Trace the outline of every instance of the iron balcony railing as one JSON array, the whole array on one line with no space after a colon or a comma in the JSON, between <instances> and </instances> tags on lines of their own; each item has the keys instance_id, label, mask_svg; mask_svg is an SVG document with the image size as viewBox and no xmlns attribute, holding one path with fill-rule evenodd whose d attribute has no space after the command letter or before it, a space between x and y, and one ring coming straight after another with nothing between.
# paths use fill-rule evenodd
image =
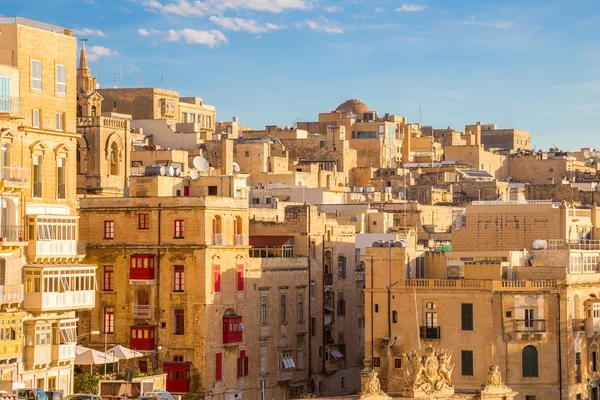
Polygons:
<instances>
[{"instance_id":1,"label":"iron balcony railing","mask_svg":"<svg viewBox=\"0 0 600 400\"><path fill-rule=\"evenodd\" d=\"M23 100L19 97L0 96L0 114L6 114L6 113L17 116L22 116L23 104ZM2 58L2 54L0 52L0 59Z\"/></svg>"},{"instance_id":2,"label":"iron balcony railing","mask_svg":"<svg viewBox=\"0 0 600 400\"><path fill-rule=\"evenodd\" d=\"M59 183L57 186L57 198L60 199L65 199L66 197L66 184L62 183Z\"/></svg>"},{"instance_id":3,"label":"iron balcony railing","mask_svg":"<svg viewBox=\"0 0 600 400\"><path fill-rule=\"evenodd\" d=\"M420 338L423 339L433 339L437 340L441 339L441 329L440 327L436 327L420 326Z\"/></svg>"},{"instance_id":4,"label":"iron balcony railing","mask_svg":"<svg viewBox=\"0 0 600 400\"><path fill-rule=\"evenodd\" d=\"M24 241L24 227L21 225L0 225L0 238L2 241L13 242L20 241Z\"/></svg>"},{"instance_id":5,"label":"iron balcony railing","mask_svg":"<svg viewBox=\"0 0 600 400\"><path fill-rule=\"evenodd\" d=\"M1 177L3 181L8 182L12 182L21 184L25 184L29 182L30 168L25 168L13 167L3 166L0 171L1 171Z\"/></svg>"}]
</instances>

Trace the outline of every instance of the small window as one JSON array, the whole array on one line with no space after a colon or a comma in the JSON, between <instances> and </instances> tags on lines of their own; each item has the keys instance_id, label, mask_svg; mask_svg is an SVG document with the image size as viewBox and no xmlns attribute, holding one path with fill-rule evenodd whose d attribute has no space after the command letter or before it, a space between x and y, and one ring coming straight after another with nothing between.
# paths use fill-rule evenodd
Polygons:
<instances>
[{"instance_id":1,"label":"small window","mask_svg":"<svg viewBox=\"0 0 600 400\"><path fill-rule=\"evenodd\" d=\"M461 328L464 332L464 330L472 331L473 329L473 304L469 303L464 303L462 304L461 305Z\"/></svg>"},{"instance_id":2,"label":"small window","mask_svg":"<svg viewBox=\"0 0 600 400\"><path fill-rule=\"evenodd\" d=\"M38 109L32 109L32 127L36 128L40 128L40 110Z\"/></svg>"},{"instance_id":3,"label":"small window","mask_svg":"<svg viewBox=\"0 0 600 400\"><path fill-rule=\"evenodd\" d=\"M31 60L31 85L32 89L37 90L42 90L42 62L39 60Z\"/></svg>"},{"instance_id":4,"label":"small window","mask_svg":"<svg viewBox=\"0 0 600 400\"><path fill-rule=\"evenodd\" d=\"M429 302L427 303L426 304L426 308L429 309L435 309L435 304L433 302Z\"/></svg>"},{"instance_id":5,"label":"small window","mask_svg":"<svg viewBox=\"0 0 600 400\"><path fill-rule=\"evenodd\" d=\"M56 64L56 93L59 94L66 94L66 67L67 66L58 64L57 66Z\"/></svg>"},{"instance_id":6,"label":"small window","mask_svg":"<svg viewBox=\"0 0 600 400\"><path fill-rule=\"evenodd\" d=\"M145 213L141 213L143 214L138 214L138 229L141 230L148 230L149 228L149 214Z\"/></svg>"},{"instance_id":7,"label":"small window","mask_svg":"<svg viewBox=\"0 0 600 400\"><path fill-rule=\"evenodd\" d=\"M380 367L380 357L374 357L373 360L373 367Z\"/></svg>"},{"instance_id":8,"label":"small window","mask_svg":"<svg viewBox=\"0 0 600 400\"><path fill-rule=\"evenodd\" d=\"M536 348L532 346L525 346L522 351L522 377L539 377L538 366L538 352Z\"/></svg>"},{"instance_id":9,"label":"small window","mask_svg":"<svg viewBox=\"0 0 600 400\"><path fill-rule=\"evenodd\" d=\"M174 223L174 238L179 239L183 239L184 237L184 220L175 220Z\"/></svg>"},{"instance_id":10,"label":"small window","mask_svg":"<svg viewBox=\"0 0 600 400\"><path fill-rule=\"evenodd\" d=\"M379 305L377 304L376 303L374 307L375 313L378 313L379 309Z\"/></svg>"},{"instance_id":11,"label":"small window","mask_svg":"<svg viewBox=\"0 0 600 400\"><path fill-rule=\"evenodd\" d=\"M398 314L396 310L392 311L392 321L393 323L397 323L398 321Z\"/></svg>"},{"instance_id":12,"label":"small window","mask_svg":"<svg viewBox=\"0 0 600 400\"><path fill-rule=\"evenodd\" d=\"M59 131L64 131L64 128L65 114L60 112L57 112L56 115L56 130Z\"/></svg>"},{"instance_id":13,"label":"small window","mask_svg":"<svg viewBox=\"0 0 600 400\"><path fill-rule=\"evenodd\" d=\"M403 360L400 358L395 358L394 361L394 368L398 369L402 368L401 361Z\"/></svg>"},{"instance_id":14,"label":"small window","mask_svg":"<svg viewBox=\"0 0 600 400\"><path fill-rule=\"evenodd\" d=\"M462 350L464 351L461 351L461 375L464 376L473 376L473 351L466 350Z\"/></svg>"},{"instance_id":15,"label":"small window","mask_svg":"<svg viewBox=\"0 0 600 400\"><path fill-rule=\"evenodd\" d=\"M551 168L550 167L549 172L553 173L551 172L554 172L554 170L555 169Z\"/></svg>"},{"instance_id":16,"label":"small window","mask_svg":"<svg viewBox=\"0 0 600 400\"><path fill-rule=\"evenodd\" d=\"M106 240L110 240L114 239L114 221L105 220L104 223L104 234L103 238Z\"/></svg>"},{"instance_id":17,"label":"small window","mask_svg":"<svg viewBox=\"0 0 600 400\"><path fill-rule=\"evenodd\" d=\"M250 152L249 151L245 151L245 157L249 157L250 156Z\"/></svg>"},{"instance_id":18,"label":"small window","mask_svg":"<svg viewBox=\"0 0 600 400\"><path fill-rule=\"evenodd\" d=\"M512 311L506 311L506 318L512 318Z\"/></svg>"}]
</instances>

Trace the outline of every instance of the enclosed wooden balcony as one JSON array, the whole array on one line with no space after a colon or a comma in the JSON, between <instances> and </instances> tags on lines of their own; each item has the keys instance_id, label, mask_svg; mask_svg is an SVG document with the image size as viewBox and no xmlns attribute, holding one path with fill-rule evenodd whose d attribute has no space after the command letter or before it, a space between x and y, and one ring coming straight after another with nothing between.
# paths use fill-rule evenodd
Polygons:
<instances>
[{"instance_id":1,"label":"enclosed wooden balcony","mask_svg":"<svg viewBox=\"0 0 600 400\"><path fill-rule=\"evenodd\" d=\"M26 311L33 312L47 312L92 309L95 305L95 294L97 287L95 274L96 266L90 265L50 265L28 266L24 267L25 279L25 290L23 306Z\"/></svg>"},{"instance_id":2,"label":"enclosed wooden balcony","mask_svg":"<svg viewBox=\"0 0 600 400\"><path fill-rule=\"evenodd\" d=\"M37 215L28 217L28 236L29 242L27 254L30 263L72 262L77 262L82 260L85 255L78 252L77 235L77 225L78 217L74 216L53 216Z\"/></svg>"}]
</instances>

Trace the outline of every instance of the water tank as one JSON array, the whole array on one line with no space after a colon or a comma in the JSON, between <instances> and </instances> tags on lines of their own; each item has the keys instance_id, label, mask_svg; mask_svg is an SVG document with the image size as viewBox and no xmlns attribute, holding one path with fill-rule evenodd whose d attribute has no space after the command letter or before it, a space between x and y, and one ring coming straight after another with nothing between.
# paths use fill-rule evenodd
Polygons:
<instances>
[{"instance_id":1,"label":"water tank","mask_svg":"<svg viewBox=\"0 0 600 400\"><path fill-rule=\"evenodd\" d=\"M182 172L180 168L174 168L174 176L179 177L180 177Z\"/></svg>"},{"instance_id":2,"label":"water tank","mask_svg":"<svg viewBox=\"0 0 600 400\"><path fill-rule=\"evenodd\" d=\"M166 174L171 177L174 177L175 175L175 171L174 167L170 166L164 168L166 168Z\"/></svg>"},{"instance_id":3,"label":"water tank","mask_svg":"<svg viewBox=\"0 0 600 400\"><path fill-rule=\"evenodd\" d=\"M532 249L537 250L544 250L548 248L548 244L546 240L539 239L535 239L532 244Z\"/></svg>"},{"instance_id":4,"label":"water tank","mask_svg":"<svg viewBox=\"0 0 600 400\"><path fill-rule=\"evenodd\" d=\"M150 176L163 176L167 173L164 166L148 166L146 167L145 168L145 175Z\"/></svg>"}]
</instances>

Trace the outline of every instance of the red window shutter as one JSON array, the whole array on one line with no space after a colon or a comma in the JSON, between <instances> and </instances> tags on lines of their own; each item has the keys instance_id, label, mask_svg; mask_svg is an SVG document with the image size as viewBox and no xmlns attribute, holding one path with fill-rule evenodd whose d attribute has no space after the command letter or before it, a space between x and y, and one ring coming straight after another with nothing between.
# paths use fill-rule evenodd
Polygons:
<instances>
[{"instance_id":1,"label":"red window shutter","mask_svg":"<svg viewBox=\"0 0 600 400\"><path fill-rule=\"evenodd\" d=\"M213 278L214 288L214 292L220 292L220 265L213 265Z\"/></svg>"},{"instance_id":2,"label":"red window shutter","mask_svg":"<svg viewBox=\"0 0 600 400\"><path fill-rule=\"evenodd\" d=\"M242 371L243 365L242 358L240 357L238 357L237 362L237 376L238 378L242 376L243 376L243 369Z\"/></svg>"},{"instance_id":3,"label":"red window shutter","mask_svg":"<svg viewBox=\"0 0 600 400\"><path fill-rule=\"evenodd\" d=\"M184 196L188 197L189 195L190 197L190 186L184 186Z\"/></svg>"},{"instance_id":4,"label":"red window shutter","mask_svg":"<svg viewBox=\"0 0 600 400\"><path fill-rule=\"evenodd\" d=\"M216 373L215 378L218 382L219 381L222 379L222 353L216 353Z\"/></svg>"},{"instance_id":5,"label":"red window shutter","mask_svg":"<svg viewBox=\"0 0 600 400\"><path fill-rule=\"evenodd\" d=\"M238 264L237 267L237 290L240 291L244 291L244 265L242 264Z\"/></svg>"},{"instance_id":6,"label":"red window shutter","mask_svg":"<svg viewBox=\"0 0 600 400\"><path fill-rule=\"evenodd\" d=\"M245 356L243 360L244 362L244 376L248 376L248 371L249 371L248 367L249 363L249 357Z\"/></svg>"}]
</instances>

